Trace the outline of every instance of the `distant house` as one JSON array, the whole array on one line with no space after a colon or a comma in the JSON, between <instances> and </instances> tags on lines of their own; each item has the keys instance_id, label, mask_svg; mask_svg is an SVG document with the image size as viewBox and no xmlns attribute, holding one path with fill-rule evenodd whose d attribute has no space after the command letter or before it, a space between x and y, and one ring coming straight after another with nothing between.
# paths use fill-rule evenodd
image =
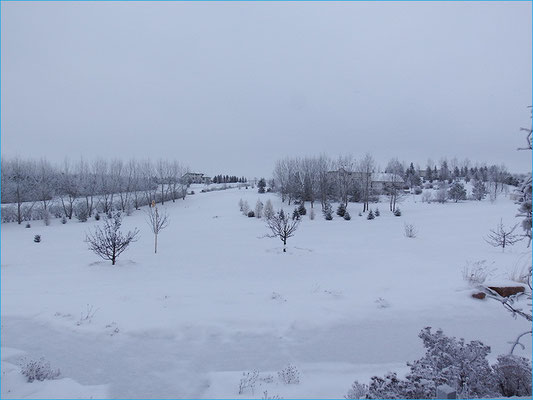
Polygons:
<instances>
[{"instance_id":1,"label":"distant house","mask_svg":"<svg viewBox=\"0 0 533 400\"><path fill-rule=\"evenodd\" d=\"M207 176L206 175L205 177L203 173L198 173L188 172L182 176L182 180L188 184L207 184L211 183L211 178Z\"/></svg>"},{"instance_id":2,"label":"distant house","mask_svg":"<svg viewBox=\"0 0 533 400\"><path fill-rule=\"evenodd\" d=\"M371 179L371 188L375 190L380 192L384 190L387 185L392 183L403 186L405 180L400 176L396 174L388 173L373 173Z\"/></svg>"},{"instance_id":3,"label":"distant house","mask_svg":"<svg viewBox=\"0 0 533 400\"><path fill-rule=\"evenodd\" d=\"M387 184L394 183L400 186L403 186L404 180L400 175L388 173L372 173L371 176L370 183L371 189L377 192L382 192L385 188ZM365 173L359 172L351 172L340 169L335 171L329 171L328 174L329 178L334 180L340 178L341 175L348 176L357 181L365 181Z\"/></svg>"}]
</instances>

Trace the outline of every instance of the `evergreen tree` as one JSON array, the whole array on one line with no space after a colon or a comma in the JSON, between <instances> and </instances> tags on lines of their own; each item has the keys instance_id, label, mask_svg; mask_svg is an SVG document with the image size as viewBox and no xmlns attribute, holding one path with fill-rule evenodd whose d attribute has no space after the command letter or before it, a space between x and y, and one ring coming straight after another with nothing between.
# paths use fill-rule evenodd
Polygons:
<instances>
[{"instance_id":1,"label":"evergreen tree","mask_svg":"<svg viewBox=\"0 0 533 400\"><path fill-rule=\"evenodd\" d=\"M380 216L380 212L378 208L376 208L375 212L375 216L378 217Z\"/></svg>"},{"instance_id":2,"label":"evergreen tree","mask_svg":"<svg viewBox=\"0 0 533 400\"><path fill-rule=\"evenodd\" d=\"M264 178L261 178L258 183L258 193L265 193L266 182Z\"/></svg>"},{"instance_id":3,"label":"evergreen tree","mask_svg":"<svg viewBox=\"0 0 533 400\"><path fill-rule=\"evenodd\" d=\"M398 208L396 208L395 212L394 210L394 215L398 217L402 215L400 209Z\"/></svg>"},{"instance_id":4,"label":"evergreen tree","mask_svg":"<svg viewBox=\"0 0 533 400\"><path fill-rule=\"evenodd\" d=\"M351 220L351 217L348 211L346 210L343 217L345 221L346 220Z\"/></svg>"},{"instance_id":5,"label":"evergreen tree","mask_svg":"<svg viewBox=\"0 0 533 400\"><path fill-rule=\"evenodd\" d=\"M478 200L479 201L483 199L486 195L487 190L486 189L485 185L482 180L476 180L474 184L472 192L474 199Z\"/></svg>"},{"instance_id":6,"label":"evergreen tree","mask_svg":"<svg viewBox=\"0 0 533 400\"><path fill-rule=\"evenodd\" d=\"M294 220L298 220L300 219L300 215L298 209L299 208L295 208L293 211L292 218Z\"/></svg>"},{"instance_id":7,"label":"evergreen tree","mask_svg":"<svg viewBox=\"0 0 533 400\"><path fill-rule=\"evenodd\" d=\"M298 211L301 216L306 215L307 211L305 207L304 203L303 203L299 205L298 210Z\"/></svg>"},{"instance_id":8,"label":"evergreen tree","mask_svg":"<svg viewBox=\"0 0 533 400\"><path fill-rule=\"evenodd\" d=\"M332 220L333 218L333 212L331 204L328 202L327 202L324 207L323 212L324 218L327 220Z\"/></svg>"},{"instance_id":9,"label":"evergreen tree","mask_svg":"<svg viewBox=\"0 0 533 400\"><path fill-rule=\"evenodd\" d=\"M336 212L337 215L343 217L345 215L346 211L346 205L345 207L344 203L341 203L338 208Z\"/></svg>"},{"instance_id":10,"label":"evergreen tree","mask_svg":"<svg viewBox=\"0 0 533 400\"><path fill-rule=\"evenodd\" d=\"M367 220L371 220L375 219L375 218L374 214L372 210L370 210L367 216Z\"/></svg>"},{"instance_id":11,"label":"evergreen tree","mask_svg":"<svg viewBox=\"0 0 533 400\"><path fill-rule=\"evenodd\" d=\"M455 182L450 188L448 193L450 198L456 202L457 204L458 200L465 200L466 198L466 189L465 189L463 184L459 182Z\"/></svg>"}]
</instances>

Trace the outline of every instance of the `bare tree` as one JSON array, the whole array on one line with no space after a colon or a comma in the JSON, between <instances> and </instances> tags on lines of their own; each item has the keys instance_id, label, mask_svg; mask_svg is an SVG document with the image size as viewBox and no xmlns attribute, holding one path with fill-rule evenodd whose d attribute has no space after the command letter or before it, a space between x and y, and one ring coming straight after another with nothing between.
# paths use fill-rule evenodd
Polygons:
<instances>
[{"instance_id":1,"label":"bare tree","mask_svg":"<svg viewBox=\"0 0 533 400\"><path fill-rule=\"evenodd\" d=\"M485 238L485 241L494 247L502 247L503 252L506 246L511 246L523 239L523 236L513 233L518 225L518 223L511 228L505 228L501 219L496 229L491 230L487 238Z\"/></svg>"},{"instance_id":2,"label":"bare tree","mask_svg":"<svg viewBox=\"0 0 533 400\"><path fill-rule=\"evenodd\" d=\"M363 159L358 163L358 171L361 182L362 189L363 211L364 212L369 209L369 202L371 194L371 189L372 175L375 169L375 163L373 157L367 153Z\"/></svg>"},{"instance_id":3,"label":"bare tree","mask_svg":"<svg viewBox=\"0 0 533 400\"><path fill-rule=\"evenodd\" d=\"M286 252L286 245L287 239L293 236L300 222L300 219L292 219L284 213L282 208L278 213L274 214L270 219L267 219L267 225L273 233L267 237L275 238L279 238L283 243L283 252Z\"/></svg>"},{"instance_id":4,"label":"bare tree","mask_svg":"<svg viewBox=\"0 0 533 400\"><path fill-rule=\"evenodd\" d=\"M89 245L89 249L105 260L110 260L114 266L117 259L127 248L133 241L134 243L139 232L135 227L134 231L129 231L124 235L120 230L122 219L120 213L116 213L110 218L105 215L103 229L100 227L96 227L95 232L87 234L86 241Z\"/></svg>"},{"instance_id":5,"label":"bare tree","mask_svg":"<svg viewBox=\"0 0 533 400\"><path fill-rule=\"evenodd\" d=\"M389 208L393 213L396 209L396 205L399 199L403 193L402 189L403 181L401 177L403 174L404 169L403 165L399 162L397 158L392 158L389 162L386 167L385 172L390 174L390 177L386 183L385 187L385 191L389 197Z\"/></svg>"},{"instance_id":6,"label":"bare tree","mask_svg":"<svg viewBox=\"0 0 533 400\"><path fill-rule=\"evenodd\" d=\"M150 205L147 211L147 217L148 217L147 221L151 229L154 234L154 253L157 253L158 237L160 231L167 227L169 223L169 218L166 212L159 213L158 207Z\"/></svg>"}]
</instances>

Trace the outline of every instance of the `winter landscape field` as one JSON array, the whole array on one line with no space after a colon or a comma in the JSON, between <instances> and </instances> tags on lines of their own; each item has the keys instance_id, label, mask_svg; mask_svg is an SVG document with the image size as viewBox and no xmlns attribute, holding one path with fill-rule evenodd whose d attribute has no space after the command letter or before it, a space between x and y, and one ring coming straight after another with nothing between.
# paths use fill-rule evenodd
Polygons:
<instances>
[{"instance_id":1,"label":"winter landscape field","mask_svg":"<svg viewBox=\"0 0 533 400\"><path fill-rule=\"evenodd\" d=\"M33 222L30 229L15 223L2 224L2 398L32 397L193 398L261 398L265 394L287 398L343 398L354 380L367 381L372 375L406 371L406 362L423 356L423 346L417 335L425 327L440 328L448 335L481 341L491 347L490 360L509 352L509 342L531 325L527 320L514 319L497 301L472 299L473 289L463 277L464 269L484 259L490 273L487 283L510 284L512 278L532 260L524 242L502 252L482 239L505 215L504 224L513 223L517 205L503 194L495 202L422 203L422 195L408 195L401 204L402 216L395 217L384 202L370 205L382 211L373 221L357 215L361 205L349 204L352 220L303 217L298 230L283 254L281 240L264 237L270 232L263 219L245 217L239 210L240 198L251 204L270 199L276 210L282 206L279 197L270 193L260 194L252 187L200 193L199 184L195 194L160 207L171 217L169 227L160 234L158 254L153 253L153 239L143 210L123 219L124 229L140 228L140 237L113 267L88 251L84 238L88 230L102 221L82 223L73 220L63 226L57 219L47 226L41 221ZM61 371L61 379L27 384L19 371L21 361L43 357ZM300 384L283 384L276 374L290 364L299 369ZM257 370L260 378L274 377L238 391L243 374ZM404 236L404 223L414 224L418 232L414 239ZM531 345L527 339L525 349L515 352L523 357L531 354ZM41 243L33 243L36 233L41 235Z\"/></svg>"},{"instance_id":2,"label":"winter landscape field","mask_svg":"<svg viewBox=\"0 0 533 400\"><path fill-rule=\"evenodd\" d=\"M532 1L0 1L0 321L0 399L447 399L532 398L532 182L533 26Z\"/></svg>"}]
</instances>

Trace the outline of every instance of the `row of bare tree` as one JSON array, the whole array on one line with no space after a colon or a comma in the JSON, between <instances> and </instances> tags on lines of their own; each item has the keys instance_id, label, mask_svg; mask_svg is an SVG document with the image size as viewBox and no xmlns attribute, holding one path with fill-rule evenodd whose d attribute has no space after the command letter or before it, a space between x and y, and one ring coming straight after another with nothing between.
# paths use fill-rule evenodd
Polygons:
<instances>
[{"instance_id":1,"label":"row of bare tree","mask_svg":"<svg viewBox=\"0 0 533 400\"><path fill-rule=\"evenodd\" d=\"M94 213L97 207L101 212L108 213L114 209L125 211L130 207L137 209L141 206L154 202L174 201L179 198L185 198L187 185L182 178L188 169L177 161L159 160L155 163L149 160L130 160L125 162L119 159L108 161L100 159L89 162L83 159L73 162L67 159L60 165L54 165L45 159L37 161L17 158L9 159L1 159L1 204L12 203L16 206L16 221L20 224L24 219L24 212L38 204L43 213L48 213L52 204L58 205L62 215L71 220L77 206L82 206L89 217Z\"/></svg>"}]
</instances>

